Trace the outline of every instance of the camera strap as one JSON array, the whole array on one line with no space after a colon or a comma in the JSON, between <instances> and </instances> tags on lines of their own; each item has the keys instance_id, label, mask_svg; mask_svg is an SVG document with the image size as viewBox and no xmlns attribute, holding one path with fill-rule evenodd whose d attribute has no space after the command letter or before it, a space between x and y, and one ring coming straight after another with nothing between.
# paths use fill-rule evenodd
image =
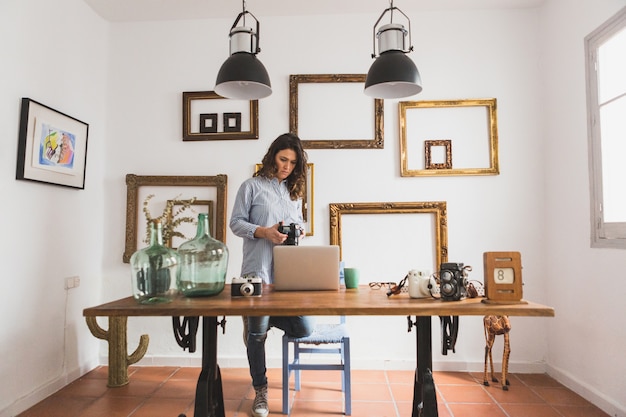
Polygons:
<instances>
[{"instance_id":1,"label":"camera strap","mask_svg":"<svg viewBox=\"0 0 626 417\"><path fill-rule=\"evenodd\" d=\"M448 350L452 350L455 354L455 346L457 338L458 332L459 320L459 316L440 316L441 327L442 343L442 354L447 355Z\"/></svg>"}]
</instances>

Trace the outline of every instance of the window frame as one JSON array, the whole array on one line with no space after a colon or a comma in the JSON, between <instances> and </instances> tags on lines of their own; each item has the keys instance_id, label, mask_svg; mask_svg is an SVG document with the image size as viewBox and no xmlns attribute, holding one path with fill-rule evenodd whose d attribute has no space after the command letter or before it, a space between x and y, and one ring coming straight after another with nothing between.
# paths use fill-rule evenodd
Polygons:
<instances>
[{"instance_id":1,"label":"window frame","mask_svg":"<svg viewBox=\"0 0 626 417\"><path fill-rule=\"evenodd\" d=\"M626 222L604 222L603 205L602 142L602 134L600 126L600 108L598 88L597 56L599 48L611 37L622 30L626 30L626 6L595 30L585 37L585 54L587 101L589 160L591 220L591 248L611 248L626 249Z\"/></svg>"}]
</instances>

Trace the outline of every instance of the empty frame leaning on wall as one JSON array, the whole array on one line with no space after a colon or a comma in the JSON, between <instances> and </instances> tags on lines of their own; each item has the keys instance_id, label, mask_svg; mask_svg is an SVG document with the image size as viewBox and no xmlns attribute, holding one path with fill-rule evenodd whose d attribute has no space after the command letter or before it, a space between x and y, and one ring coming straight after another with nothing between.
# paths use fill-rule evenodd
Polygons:
<instances>
[{"instance_id":1,"label":"empty frame leaning on wall","mask_svg":"<svg viewBox=\"0 0 626 417\"><path fill-rule=\"evenodd\" d=\"M498 148L497 107L496 98L481 99L425 101L399 102L401 173L402 177L419 176L487 175L499 175Z\"/></svg>"},{"instance_id":2,"label":"empty frame leaning on wall","mask_svg":"<svg viewBox=\"0 0 626 417\"><path fill-rule=\"evenodd\" d=\"M150 205L161 204L161 208L173 199L180 202L194 198L198 201L211 201L214 215L210 227L212 237L226 244L226 219L227 189L227 176L223 174L212 176L141 176L133 174L126 174L127 194L125 249L123 256L123 262L128 263L133 253L146 245L140 246L142 239L137 237L145 235L146 223L145 217L142 211L142 203L150 193L156 196L150 201ZM161 214L161 210L150 209L156 213ZM153 218L159 216L153 214Z\"/></svg>"},{"instance_id":3,"label":"empty frame leaning on wall","mask_svg":"<svg viewBox=\"0 0 626 417\"><path fill-rule=\"evenodd\" d=\"M366 283L370 274L371 281L399 281L411 269L428 269L432 272L437 271L442 262L448 262L447 204L444 200L433 202L390 202L368 203L333 203L329 204L330 220L330 244L340 246L340 259L344 261L346 267L359 267ZM393 244L394 239L401 234L409 234L415 237L410 244L402 245ZM377 219L370 219L366 216L375 216ZM368 227L363 227L364 222Z\"/></svg>"},{"instance_id":4,"label":"empty frame leaning on wall","mask_svg":"<svg viewBox=\"0 0 626 417\"><path fill-rule=\"evenodd\" d=\"M259 135L258 108L258 100L240 100L224 98L213 91L203 91L199 92L183 92L183 141L199 141L241 139L258 139Z\"/></svg>"},{"instance_id":5,"label":"empty frame leaning on wall","mask_svg":"<svg viewBox=\"0 0 626 417\"><path fill-rule=\"evenodd\" d=\"M301 75L290 75L289 131L301 138L304 149L384 149L384 101L366 96L363 92L366 74L303 74Z\"/></svg>"}]
</instances>

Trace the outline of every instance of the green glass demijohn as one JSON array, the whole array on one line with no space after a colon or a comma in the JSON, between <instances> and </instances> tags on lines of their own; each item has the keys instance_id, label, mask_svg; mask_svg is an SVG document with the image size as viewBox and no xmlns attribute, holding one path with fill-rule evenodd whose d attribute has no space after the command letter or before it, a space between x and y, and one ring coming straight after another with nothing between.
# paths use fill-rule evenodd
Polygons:
<instances>
[{"instance_id":1,"label":"green glass demijohn","mask_svg":"<svg viewBox=\"0 0 626 417\"><path fill-rule=\"evenodd\" d=\"M170 302L178 293L176 286L177 278L180 272L179 265L180 261L178 253L173 249L163 245L162 226L159 219L153 219L150 223L150 241L149 246L135 252L130 259L133 295L136 300L142 304L150 304Z\"/></svg>"},{"instance_id":2,"label":"green glass demijohn","mask_svg":"<svg viewBox=\"0 0 626 417\"><path fill-rule=\"evenodd\" d=\"M197 232L195 238L180 245L178 251L181 262L181 272L177 284L178 288L183 295L189 297L217 295L222 292L225 286L229 254L228 249L224 243L211 237L209 230L208 213L198 213Z\"/></svg>"}]
</instances>

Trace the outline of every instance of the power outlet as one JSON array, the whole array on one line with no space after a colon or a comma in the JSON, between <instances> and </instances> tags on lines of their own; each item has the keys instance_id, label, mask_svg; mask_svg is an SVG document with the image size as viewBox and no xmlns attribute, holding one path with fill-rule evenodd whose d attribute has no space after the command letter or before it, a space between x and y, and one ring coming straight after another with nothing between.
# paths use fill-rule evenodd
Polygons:
<instances>
[{"instance_id":1,"label":"power outlet","mask_svg":"<svg viewBox=\"0 0 626 417\"><path fill-rule=\"evenodd\" d=\"M70 289L78 287L80 284L80 277L78 276L71 276L73 277L69 277L65 278L65 290Z\"/></svg>"}]
</instances>

